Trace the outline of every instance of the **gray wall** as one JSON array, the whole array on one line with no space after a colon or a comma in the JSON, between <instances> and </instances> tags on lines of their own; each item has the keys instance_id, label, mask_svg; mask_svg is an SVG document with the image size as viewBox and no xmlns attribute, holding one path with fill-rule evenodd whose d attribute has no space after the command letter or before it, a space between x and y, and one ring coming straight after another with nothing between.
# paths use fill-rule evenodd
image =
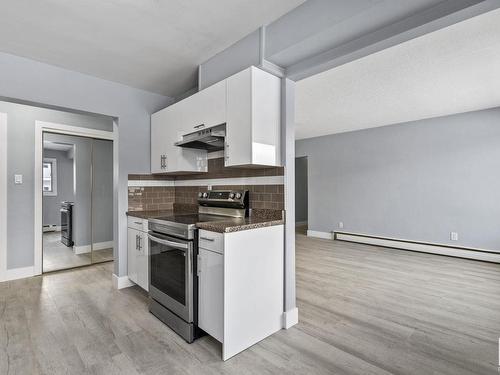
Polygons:
<instances>
[{"instance_id":1,"label":"gray wall","mask_svg":"<svg viewBox=\"0 0 500 375\"><path fill-rule=\"evenodd\" d=\"M295 222L307 222L308 218L308 162L307 157L299 157L295 159Z\"/></svg>"},{"instance_id":2,"label":"gray wall","mask_svg":"<svg viewBox=\"0 0 500 375\"><path fill-rule=\"evenodd\" d=\"M73 159L68 157L68 151L44 150L44 158L52 158L57 160L57 195L55 196L43 195L43 225L61 225L60 215L61 201L74 201L73 178Z\"/></svg>"},{"instance_id":3,"label":"gray wall","mask_svg":"<svg viewBox=\"0 0 500 375\"><path fill-rule=\"evenodd\" d=\"M327 232L336 229L339 221L344 222L344 231L459 246L489 249L500 249L500 173L500 108L485 110L359 131L296 141L297 156L308 155L309 167L309 230ZM459 232L459 241L450 241L450 231Z\"/></svg>"},{"instance_id":4,"label":"gray wall","mask_svg":"<svg viewBox=\"0 0 500 375\"><path fill-rule=\"evenodd\" d=\"M108 81L8 54L0 53L0 97L8 98L87 112L107 115L115 118L115 144L113 157L116 168L114 175L114 204L115 274L121 276L127 275L127 227L126 212L128 204L127 189L128 173L148 173L150 169L150 114L168 105L173 99ZM8 122L9 135L8 144L9 150L16 147L23 156L14 161L9 158L8 179L8 212L9 220L7 265L9 269L34 265L33 234L34 217L28 213L33 211L34 201L33 163L34 159L34 123L31 124L33 131L29 134L20 135L12 131L10 116ZM17 188L13 187L13 173L23 173L26 182ZM84 122L77 125L84 126Z\"/></svg>"},{"instance_id":5,"label":"gray wall","mask_svg":"<svg viewBox=\"0 0 500 375\"><path fill-rule=\"evenodd\" d=\"M33 213L34 201L34 129L36 120L47 121L69 125L104 130L111 130L113 125L113 119L106 116L94 116L71 113L5 102L0 102L0 112L7 113L7 143L8 147L7 174L8 218L7 235L7 265L8 269L23 267L33 265L34 259L33 249L34 239L33 227L34 223L34 216L26 213ZM23 185L14 185L14 174L23 174ZM54 135L45 139L55 140L62 136Z\"/></svg>"},{"instance_id":6,"label":"gray wall","mask_svg":"<svg viewBox=\"0 0 500 375\"><path fill-rule=\"evenodd\" d=\"M93 243L99 243L113 240L113 142L104 140L94 140L92 153L93 159L93 182L92 203Z\"/></svg>"}]
</instances>

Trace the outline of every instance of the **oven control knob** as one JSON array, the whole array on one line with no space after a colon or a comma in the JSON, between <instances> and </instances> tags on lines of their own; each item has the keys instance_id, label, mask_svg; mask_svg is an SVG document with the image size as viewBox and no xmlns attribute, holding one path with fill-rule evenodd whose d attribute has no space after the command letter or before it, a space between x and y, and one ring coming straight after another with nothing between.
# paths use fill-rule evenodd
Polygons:
<instances>
[{"instance_id":1,"label":"oven control knob","mask_svg":"<svg viewBox=\"0 0 500 375\"><path fill-rule=\"evenodd\" d=\"M208 193L206 192L203 193L203 198L207 198L208 197Z\"/></svg>"},{"instance_id":2,"label":"oven control knob","mask_svg":"<svg viewBox=\"0 0 500 375\"><path fill-rule=\"evenodd\" d=\"M236 193L236 199L240 199L242 195L240 194L242 193Z\"/></svg>"},{"instance_id":3,"label":"oven control knob","mask_svg":"<svg viewBox=\"0 0 500 375\"><path fill-rule=\"evenodd\" d=\"M200 199L203 195L203 193L201 192L199 192L198 196Z\"/></svg>"},{"instance_id":4,"label":"oven control knob","mask_svg":"<svg viewBox=\"0 0 500 375\"><path fill-rule=\"evenodd\" d=\"M229 196L230 199L234 199L235 195L234 193L230 193Z\"/></svg>"}]
</instances>

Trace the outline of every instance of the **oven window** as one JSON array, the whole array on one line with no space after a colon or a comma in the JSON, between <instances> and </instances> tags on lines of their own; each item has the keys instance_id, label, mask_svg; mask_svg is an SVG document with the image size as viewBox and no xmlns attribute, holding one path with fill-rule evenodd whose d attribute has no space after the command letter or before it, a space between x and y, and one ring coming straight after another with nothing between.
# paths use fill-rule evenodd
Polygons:
<instances>
[{"instance_id":1,"label":"oven window","mask_svg":"<svg viewBox=\"0 0 500 375\"><path fill-rule=\"evenodd\" d=\"M186 259L186 252L182 250L177 249L152 241L150 243L151 246L150 251L151 255L150 259L151 269L151 285L183 305L186 305L186 270L187 266Z\"/></svg>"}]
</instances>

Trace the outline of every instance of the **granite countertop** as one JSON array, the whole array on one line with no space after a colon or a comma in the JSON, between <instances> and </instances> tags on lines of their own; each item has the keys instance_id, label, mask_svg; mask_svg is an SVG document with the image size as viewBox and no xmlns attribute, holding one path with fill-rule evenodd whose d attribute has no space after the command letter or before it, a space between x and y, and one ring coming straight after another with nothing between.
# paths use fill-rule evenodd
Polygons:
<instances>
[{"instance_id":1,"label":"granite countertop","mask_svg":"<svg viewBox=\"0 0 500 375\"><path fill-rule=\"evenodd\" d=\"M160 217L172 215L174 211L172 210L156 210L152 211L127 211L126 214L128 216L144 219L152 219Z\"/></svg>"},{"instance_id":2,"label":"granite countertop","mask_svg":"<svg viewBox=\"0 0 500 375\"><path fill-rule=\"evenodd\" d=\"M228 233L259 228L284 224L284 219L277 219L279 218L272 219L260 217L249 216L244 218L232 218L219 221L215 221L198 223L195 225L200 229L215 232L224 233Z\"/></svg>"},{"instance_id":3,"label":"granite countertop","mask_svg":"<svg viewBox=\"0 0 500 375\"><path fill-rule=\"evenodd\" d=\"M214 232L227 233L253 229L284 224L284 212L280 210L260 209L250 210L250 216L243 218L224 218L219 221L201 222L195 225L200 229ZM128 211L126 215L146 219L156 218L173 214L174 211L170 210L160 210L158 211Z\"/></svg>"}]
</instances>

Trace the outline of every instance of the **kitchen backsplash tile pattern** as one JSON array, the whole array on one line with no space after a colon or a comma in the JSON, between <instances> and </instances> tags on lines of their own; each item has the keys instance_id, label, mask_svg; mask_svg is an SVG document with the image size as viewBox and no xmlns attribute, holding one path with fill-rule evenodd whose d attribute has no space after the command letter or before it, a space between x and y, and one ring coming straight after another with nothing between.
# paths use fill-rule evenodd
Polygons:
<instances>
[{"instance_id":1,"label":"kitchen backsplash tile pattern","mask_svg":"<svg viewBox=\"0 0 500 375\"><path fill-rule=\"evenodd\" d=\"M131 187L129 189L129 210L154 210L173 209L174 203L178 207L189 207L197 204L197 197L199 192L207 191L208 186L185 186L153 187ZM208 173L185 176L141 175L129 175L129 180L188 180L211 179L227 179L229 183L231 178L248 177L284 176L284 167L276 167L259 169L253 168L224 168L224 158L208 159ZM253 209L271 209L284 210L284 185L227 185L213 185L212 190L249 190L249 206Z\"/></svg>"},{"instance_id":2,"label":"kitchen backsplash tile pattern","mask_svg":"<svg viewBox=\"0 0 500 375\"><path fill-rule=\"evenodd\" d=\"M140 211L163 210L171 210L175 201L175 191L174 187L128 187L128 202L129 211Z\"/></svg>"},{"instance_id":3,"label":"kitchen backsplash tile pattern","mask_svg":"<svg viewBox=\"0 0 500 375\"><path fill-rule=\"evenodd\" d=\"M212 190L249 190L249 206L253 209L271 209L284 210L284 185L213 185ZM207 191L207 186L175 186L175 202L185 204L197 204L197 197L199 192Z\"/></svg>"}]
</instances>

